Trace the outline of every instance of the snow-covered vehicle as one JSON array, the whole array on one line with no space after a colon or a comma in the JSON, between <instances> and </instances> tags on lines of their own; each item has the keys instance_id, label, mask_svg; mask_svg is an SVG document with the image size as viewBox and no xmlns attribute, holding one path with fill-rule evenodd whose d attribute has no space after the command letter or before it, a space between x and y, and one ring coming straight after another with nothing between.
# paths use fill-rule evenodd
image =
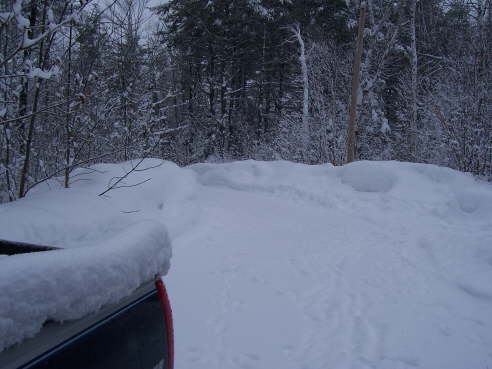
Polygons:
<instances>
[{"instance_id":1,"label":"snow-covered vehicle","mask_svg":"<svg viewBox=\"0 0 492 369\"><path fill-rule=\"evenodd\" d=\"M174 356L172 313L167 292L160 276L144 283L131 294L117 303L104 307L98 311L76 320L61 322L48 321L43 326L42 330L33 337L25 340L0 353L0 369L59 369L63 368L98 369L116 368L121 369L172 369ZM22 253L41 252L56 249L52 247L5 241L0 241L0 254L11 255Z\"/></svg>"}]
</instances>

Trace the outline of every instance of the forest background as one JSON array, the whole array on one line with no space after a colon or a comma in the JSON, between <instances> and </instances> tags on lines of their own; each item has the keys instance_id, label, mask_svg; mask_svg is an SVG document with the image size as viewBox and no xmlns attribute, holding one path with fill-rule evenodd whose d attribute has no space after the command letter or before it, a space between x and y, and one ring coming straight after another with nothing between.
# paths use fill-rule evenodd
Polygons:
<instances>
[{"instance_id":1,"label":"forest background","mask_svg":"<svg viewBox=\"0 0 492 369\"><path fill-rule=\"evenodd\" d=\"M206 161L215 162L246 159L295 161L311 164L328 162L339 166L347 161L347 136L358 27L363 41L358 92L356 98L355 160L396 160L444 165L491 180L492 176L492 19L491 0L370 0L366 2L338 0L172 0L159 3L142 0L119 0L107 2L91 0L2 0L0 7L0 203L24 197L30 189L54 177L65 187L84 178L72 171L99 162L115 162L154 156L184 165Z\"/></svg>"}]
</instances>

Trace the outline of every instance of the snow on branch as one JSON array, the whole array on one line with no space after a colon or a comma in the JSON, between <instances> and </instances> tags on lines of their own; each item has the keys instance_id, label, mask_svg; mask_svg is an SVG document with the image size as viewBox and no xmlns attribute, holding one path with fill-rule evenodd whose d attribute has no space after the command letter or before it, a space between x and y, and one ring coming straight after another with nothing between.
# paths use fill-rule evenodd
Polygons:
<instances>
[{"instance_id":1,"label":"snow on branch","mask_svg":"<svg viewBox=\"0 0 492 369\"><path fill-rule=\"evenodd\" d=\"M60 74L60 70L57 66L53 66L49 71L45 71L41 69L36 67L31 69L27 75L28 78L32 78L49 79L52 77Z\"/></svg>"},{"instance_id":2,"label":"snow on branch","mask_svg":"<svg viewBox=\"0 0 492 369\"><path fill-rule=\"evenodd\" d=\"M58 30L62 27L73 22L78 23L83 10L85 9L88 4L95 0L81 0L80 5L77 10L63 19L58 23L56 23L51 9L48 10L47 14L48 24L42 25L47 27L38 36L31 38L29 36L29 30L34 26L30 24L29 19L24 16L22 10L22 6L23 0L16 0L13 5L11 13L3 13L0 16L0 20L3 22L14 18L19 31L23 32L23 36L17 48L13 52L0 62L0 66L4 65L14 57L17 53L30 48L36 45Z\"/></svg>"}]
</instances>

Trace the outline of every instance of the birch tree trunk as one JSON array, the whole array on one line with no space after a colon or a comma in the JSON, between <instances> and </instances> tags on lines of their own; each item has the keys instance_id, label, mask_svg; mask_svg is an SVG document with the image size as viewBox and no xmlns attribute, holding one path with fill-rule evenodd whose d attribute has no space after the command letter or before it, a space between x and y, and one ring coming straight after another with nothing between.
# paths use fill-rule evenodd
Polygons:
<instances>
[{"instance_id":1,"label":"birch tree trunk","mask_svg":"<svg viewBox=\"0 0 492 369\"><path fill-rule=\"evenodd\" d=\"M310 132L309 125L309 86L308 71L306 59L305 48L305 44L301 34L301 31L299 25L292 26L292 31L297 40L299 44L300 50L299 60L301 65L301 69L303 82L303 104L302 123L302 127L303 137L302 139L304 152L306 151L309 145Z\"/></svg>"}]
</instances>

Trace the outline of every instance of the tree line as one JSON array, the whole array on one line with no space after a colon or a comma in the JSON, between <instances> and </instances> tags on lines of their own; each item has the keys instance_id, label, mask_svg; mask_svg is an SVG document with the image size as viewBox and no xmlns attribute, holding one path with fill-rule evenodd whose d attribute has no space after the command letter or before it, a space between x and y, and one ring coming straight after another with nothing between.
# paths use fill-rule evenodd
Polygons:
<instances>
[{"instance_id":1,"label":"tree line","mask_svg":"<svg viewBox=\"0 0 492 369\"><path fill-rule=\"evenodd\" d=\"M104 2L89 0L4 0L0 6L0 201L11 201L25 196L29 190L47 179L56 178L66 187L83 178L74 168L89 168L94 162L114 162L151 156L185 165L196 162L246 159L297 161L312 164L328 162L338 165L347 162L350 141L354 160L399 160L444 165L492 179L492 65L492 21L491 0L174 0L158 3L141 0L115 0ZM349 131L349 111L353 111L354 127Z\"/></svg>"}]
</instances>

